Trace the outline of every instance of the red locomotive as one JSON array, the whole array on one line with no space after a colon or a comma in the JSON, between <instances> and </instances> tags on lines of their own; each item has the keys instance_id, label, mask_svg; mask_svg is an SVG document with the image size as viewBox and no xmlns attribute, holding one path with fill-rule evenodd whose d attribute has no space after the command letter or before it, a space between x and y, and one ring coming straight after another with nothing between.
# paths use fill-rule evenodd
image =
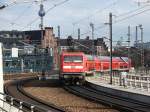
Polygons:
<instances>
[{"instance_id":1,"label":"red locomotive","mask_svg":"<svg viewBox=\"0 0 150 112\"><path fill-rule=\"evenodd\" d=\"M94 72L105 72L110 70L110 58L107 56L93 57L89 55L85 55L84 53L80 52L64 52L61 54L60 63L60 79L66 82L66 81L70 83L75 83L77 82L82 83L82 81L84 81L85 76L87 76L89 74L94 74ZM129 70L131 66L131 60L125 57L121 58L122 57L113 57L112 60L112 70L125 71L129 71Z\"/></svg>"},{"instance_id":2,"label":"red locomotive","mask_svg":"<svg viewBox=\"0 0 150 112\"><path fill-rule=\"evenodd\" d=\"M86 58L84 54L85 53L79 52L80 53L75 52L77 53L73 52L72 53L68 52L65 52L61 54L60 63L60 79L61 79L66 82L66 81L73 82L75 82L71 80L78 80L82 81L80 80L84 79L84 74L86 70L85 65L86 67Z\"/></svg>"}]
</instances>

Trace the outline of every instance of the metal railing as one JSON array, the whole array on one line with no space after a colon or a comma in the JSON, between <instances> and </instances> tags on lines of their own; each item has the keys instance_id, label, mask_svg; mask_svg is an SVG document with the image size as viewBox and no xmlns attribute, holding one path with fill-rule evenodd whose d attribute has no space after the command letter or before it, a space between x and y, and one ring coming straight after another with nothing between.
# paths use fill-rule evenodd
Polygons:
<instances>
[{"instance_id":1,"label":"metal railing","mask_svg":"<svg viewBox=\"0 0 150 112\"><path fill-rule=\"evenodd\" d=\"M122 77L118 74L116 75L114 74L112 78L112 85L120 86L121 88L121 86L127 88L131 88L136 89L142 91L150 92L150 76L146 75L148 76L144 75L145 76L141 75L133 74L128 74L126 77L126 79L120 78ZM93 77L90 77L97 81L102 83L109 84L110 82L110 78L109 74L98 74Z\"/></svg>"},{"instance_id":2,"label":"metal railing","mask_svg":"<svg viewBox=\"0 0 150 112\"><path fill-rule=\"evenodd\" d=\"M45 110L40 108L35 105L29 104L31 103L24 102L18 99L16 99L8 95L1 93L0 94L0 112L44 112Z\"/></svg>"},{"instance_id":3,"label":"metal railing","mask_svg":"<svg viewBox=\"0 0 150 112\"><path fill-rule=\"evenodd\" d=\"M24 112L22 109L22 105L21 107L22 103L21 102L19 107L16 107L14 104L14 98L9 96L2 93L0 93L0 112Z\"/></svg>"},{"instance_id":4,"label":"metal railing","mask_svg":"<svg viewBox=\"0 0 150 112\"><path fill-rule=\"evenodd\" d=\"M150 92L150 77L136 76L134 76L128 75L126 79L126 81L124 84L124 80L119 77L113 77L112 80L112 84L115 85L122 86L130 88L140 89L141 91L145 91ZM108 83L110 82L110 76L102 76L101 75L100 80L102 80Z\"/></svg>"}]
</instances>

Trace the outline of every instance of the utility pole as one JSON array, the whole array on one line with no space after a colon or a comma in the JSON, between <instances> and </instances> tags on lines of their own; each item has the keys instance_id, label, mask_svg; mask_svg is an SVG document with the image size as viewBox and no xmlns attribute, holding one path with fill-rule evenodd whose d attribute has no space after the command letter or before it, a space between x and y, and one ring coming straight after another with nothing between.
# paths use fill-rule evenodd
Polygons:
<instances>
[{"instance_id":1,"label":"utility pole","mask_svg":"<svg viewBox=\"0 0 150 112\"><path fill-rule=\"evenodd\" d=\"M92 30L92 55L94 61L95 52L94 39L94 24L92 23L90 23L90 26ZM95 62L94 64L94 69L95 67Z\"/></svg>"},{"instance_id":2,"label":"utility pole","mask_svg":"<svg viewBox=\"0 0 150 112\"><path fill-rule=\"evenodd\" d=\"M112 84L112 40L113 42L112 37L112 13L109 13L109 23L104 23L107 25L109 25L109 35L110 49L110 68L109 66L110 70L109 72L110 76L110 84Z\"/></svg>"},{"instance_id":3,"label":"utility pole","mask_svg":"<svg viewBox=\"0 0 150 112\"><path fill-rule=\"evenodd\" d=\"M56 27L58 28L58 37L60 40L60 26Z\"/></svg>"},{"instance_id":4,"label":"utility pole","mask_svg":"<svg viewBox=\"0 0 150 112\"><path fill-rule=\"evenodd\" d=\"M61 51L60 46L60 26L56 27L58 28L58 38L57 42L58 52L58 59L57 57L58 61L58 67L60 70L60 49Z\"/></svg>"},{"instance_id":5,"label":"utility pole","mask_svg":"<svg viewBox=\"0 0 150 112\"><path fill-rule=\"evenodd\" d=\"M143 29L142 25L139 25L139 27L141 31L141 66L144 67L144 52L143 39Z\"/></svg>"},{"instance_id":6,"label":"utility pole","mask_svg":"<svg viewBox=\"0 0 150 112\"><path fill-rule=\"evenodd\" d=\"M130 55L130 43L131 33L131 29L129 25L128 28L128 32L127 37L128 35L128 42L127 40L128 44L128 63L130 60L129 61ZM129 64L129 66L130 66L130 65Z\"/></svg>"},{"instance_id":7,"label":"utility pole","mask_svg":"<svg viewBox=\"0 0 150 112\"><path fill-rule=\"evenodd\" d=\"M78 40L80 40L80 28L78 28Z\"/></svg>"},{"instance_id":8,"label":"utility pole","mask_svg":"<svg viewBox=\"0 0 150 112\"><path fill-rule=\"evenodd\" d=\"M60 26L56 27L58 28L58 38L57 42L58 48L58 53L60 56Z\"/></svg>"},{"instance_id":9,"label":"utility pole","mask_svg":"<svg viewBox=\"0 0 150 112\"><path fill-rule=\"evenodd\" d=\"M112 84L112 13L110 13L109 16L109 27L110 33L109 31L110 35L109 33L110 37L110 84Z\"/></svg>"},{"instance_id":10,"label":"utility pole","mask_svg":"<svg viewBox=\"0 0 150 112\"><path fill-rule=\"evenodd\" d=\"M135 47L137 47L138 39L138 26L136 26L135 39Z\"/></svg>"},{"instance_id":11,"label":"utility pole","mask_svg":"<svg viewBox=\"0 0 150 112\"><path fill-rule=\"evenodd\" d=\"M94 24L92 23L90 23L90 27L92 28L92 55L94 59L94 53L95 55L94 50L95 52L94 45Z\"/></svg>"}]
</instances>

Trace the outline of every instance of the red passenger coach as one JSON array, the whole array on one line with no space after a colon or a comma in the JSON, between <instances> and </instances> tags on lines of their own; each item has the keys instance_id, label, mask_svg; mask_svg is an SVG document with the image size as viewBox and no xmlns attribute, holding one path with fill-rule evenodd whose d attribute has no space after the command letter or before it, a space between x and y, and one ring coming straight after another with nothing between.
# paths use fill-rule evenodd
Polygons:
<instances>
[{"instance_id":1,"label":"red passenger coach","mask_svg":"<svg viewBox=\"0 0 150 112\"><path fill-rule=\"evenodd\" d=\"M102 56L98 57L94 56L94 57L90 55L85 55L84 53L80 52L64 52L61 54L60 67L60 78L62 81L74 83L79 82L79 83L84 81L85 76L92 75L94 75L95 72L109 72L110 70L110 57L106 56ZM126 57L112 57L112 70L117 71L129 71L129 70L131 66L131 60Z\"/></svg>"},{"instance_id":2,"label":"red passenger coach","mask_svg":"<svg viewBox=\"0 0 150 112\"><path fill-rule=\"evenodd\" d=\"M123 71L129 71L129 70L131 66L131 60L126 57L112 57L112 70ZM101 64L101 69L100 70L101 72L105 72L110 70L110 57L106 56L102 56L98 58L100 59L99 60Z\"/></svg>"},{"instance_id":3,"label":"red passenger coach","mask_svg":"<svg viewBox=\"0 0 150 112\"><path fill-rule=\"evenodd\" d=\"M85 66L86 64L85 62L86 58L84 54L85 53L79 52L65 52L61 54L61 59L60 63L61 61L60 65L61 63L60 72L60 79L72 81L70 82L74 82L71 80L75 80L84 79L85 70L86 70Z\"/></svg>"}]
</instances>

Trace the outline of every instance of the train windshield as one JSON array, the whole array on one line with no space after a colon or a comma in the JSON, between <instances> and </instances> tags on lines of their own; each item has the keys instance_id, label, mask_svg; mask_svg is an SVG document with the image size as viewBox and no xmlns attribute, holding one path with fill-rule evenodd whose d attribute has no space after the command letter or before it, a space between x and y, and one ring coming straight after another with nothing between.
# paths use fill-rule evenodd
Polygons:
<instances>
[{"instance_id":1,"label":"train windshield","mask_svg":"<svg viewBox=\"0 0 150 112\"><path fill-rule=\"evenodd\" d=\"M64 62L82 62L83 60L82 56L64 56Z\"/></svg>"}]
</instances>

